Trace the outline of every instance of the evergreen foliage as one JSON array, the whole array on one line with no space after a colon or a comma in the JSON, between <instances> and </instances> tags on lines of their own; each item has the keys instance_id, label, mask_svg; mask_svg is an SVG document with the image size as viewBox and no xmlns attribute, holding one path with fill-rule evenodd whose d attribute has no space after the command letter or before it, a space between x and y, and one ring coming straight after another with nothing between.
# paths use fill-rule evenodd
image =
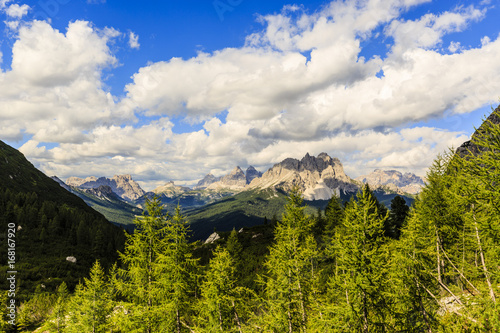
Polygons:
<instances>
[{"instance_id":1,"label":"evergreen foliage","mask_svg":"<svg viewBox=\"0 0 500 333\"><path fill-rule=\"evenodd\" d=\"M336 273L329 282L329 292L332 302L324 305L324 327L325 331L340 332L346 331L353 332L384 332L390 330L386 319L389 310L388 291L388 252L385 245L384 226L387 215L383 216L379 209L379 205L367 185L357 196L357 201L352 200L345 208L341 231L332 239L336 262Z\"/></svg>"},{"instance_id":2,"label":"evergreen foliage","mask_svg":"<svg viewBox=\"0 0 500 333\"><path fill-rule=\"evenodd\" d=\"M303 199L298 189L294 188L290 193L281 222L275 228L275 243L271 246L270 253L265 264L267 273L265 282L266 312L264 326L273 331L286 332L306 331L308 323L308 317L311 306L313 285L317 275L316 263L318 255L316 242L311 232L311 220L304 214Z\"/></svg>"},{"instance_id":3,"label":"evergreen foliage","mask_svg":"<svg viewBox=\"0 0 500 333\"><path fill-rule=\"evenodd\" d=\"M98 260L71 297L67 282L77 278L70 269L66 279L58 278L31 285L34 291L29 299L23 299L18 310L18 330L32 331L37 327L50 332L351 332L493 332L500 331L500 180L500 124L486 121L471 141L477 147L466 154L446 153L437 157L428 172L426 185L409 210L402 198L395 195L388 212L367 185L345 206L335 195L328 203L324 215L319 211L308 216L301 193L296 187L289 195L280 222L274 215L272 223L244 230L220 233L221 238L213 244L189 243L187 223L178 206L171 217L166 215L159 199L155 197L147 201L144 215L136 220L137 228L134 234L126 236L126 247L107 276ZM0 188L0 222L13 221L26 227L37 251L51 255L50 234L59 233L87 249L94 256L105 256L116 249L119 238L84 212L71 206L38 199L37 192L19 193ZM5 306L0 312L0 331L15 331L6 322ZM8 299L6 293L0 293L0 301L4 304ZM25 280L40 281L40 277L30 276ZM20 289L28 283L21 279Z\"/></svg>"},{"instance_id":4,"label":"evergreen foliage","mask_svg":"<svg viewBox=\"0 0 500 333\"><path fill-rule=\"evenodd\" d=\"M107 332L109 324L108 317L111 313L113 309L112 296L112 292L111 287L106 278L103 269L98 261L96 261L90 272L90 277L84 279L84 284L79 284L76 289L74 297L71 299L68 311L69 313L69 318L66 324L64 331L69 333L90 332L94 333L103 332Z\"/></svg>"},{"instance_id":5,"label":"evergreen foliage","mask_svg":"<svg viewBox=\"0 0 500 333\"><path fill-rule=\"evenodd\" d=\"M409 208L404 199L400 196L396 196L391 202L389 217L385 226L386 227L385 232L385 236L395 239L400 239L401 230L409 213Z\"/></svg>"}]
</instances>

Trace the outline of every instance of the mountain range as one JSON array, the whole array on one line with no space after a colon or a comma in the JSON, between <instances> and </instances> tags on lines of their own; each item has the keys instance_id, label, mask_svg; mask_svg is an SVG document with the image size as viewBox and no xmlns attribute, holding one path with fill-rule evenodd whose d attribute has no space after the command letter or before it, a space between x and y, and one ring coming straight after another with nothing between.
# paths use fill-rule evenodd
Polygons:
<instances>
[{"instance_id":1,"label":"mountain range","mask_svg":"<svg viewBox=\"0 0 500 333\"><path fill-rule=\"evenodd\" d=\"M89 194L93 193L100 198L111 198L111 192L120 198L134 205L140 204L146 198L154 194L164 198L165 202L172 203L176 200L184 206L201 206L208 203L243 191L259 189L277 189L287 192L294 186L298 186L303 192L305 200L327 200L335 194L356 192L362 183L367 183L374 188L380 188L402 194L417 194L424 183L421 178L411 173L403 173L393 170L385 171L378 169L368 175L359 177L354 180L345 174L342 163L336 158L331 157L325 153L321 153L317 157L307 154L301 159L288 158L276 164L265 172L261 173L251 166L244 172L238 165L229 174L217 177L209 173L192 188L178 185L170 181L148 193L143 190L137 182L133 180L131 175L116 175L111 178L90 176L84 179L76 177L69 177L64 184L58 178L54 177L63 187L82 190Z\"/></svg>"},{"instance_id":2,"label":"mountain range","mask_svg":"<svg viewBox=\"0 0 500 333\"><path fill-rule=\"evenodd\" d=\"M376 170L369 175L352 180L344 171L343 166L339 159L330 157L327 153L322 153L317 156L306 154L302 159L288 158L274 165L263 173L250 166L245 171L237 165L230 173L219 177L209 173L192 188L184 186L176 185L173 181L169 181L149 192L144 191L131 175L116 175L111 178L90 176L86 178L69 177L64 184L58 177L53 177L60 185L81 198L90 206L104 215L109 221L127 228L132 227L134 218L142 212L146 199L155 195L159 197L168 211L172 212L178 204L182 207L199 236L203 237L216 226L220 228L232 228L236 224L240 226L260 224L267 217L280 216L285 202L286 194L292 187L297 186L302 190L305 199L311 207L323 208L332 195L336 195L347 201L359 190L363 183L367 183L374 189L379 200L387 205L396 194L404 195L408 203L412 201L411 197L419 191L424 182L421 178L411 173L402 174L393 170L388 171Z\"/></svg>"}]
</instances>

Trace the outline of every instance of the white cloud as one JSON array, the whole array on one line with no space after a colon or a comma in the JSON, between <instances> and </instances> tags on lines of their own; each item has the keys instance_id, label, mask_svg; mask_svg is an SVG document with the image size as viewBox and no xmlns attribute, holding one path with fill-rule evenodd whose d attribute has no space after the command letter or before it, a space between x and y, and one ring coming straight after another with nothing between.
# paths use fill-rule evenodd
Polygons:
<instances>
[{"instance_id":1,"label":"white cloud","mask_svg":"<svg viewBox=\"0 0 500 333\"><path fill-rule=\"evenodd\" d=\"M139 36L132 32L129 32L129 44L130 48L137 49L141 48L140 47L140 45L138 41L139 37Z\"/></svg>"},{"instance_id":2,"label":"white cloud","mask_svg":"<svg viewBox=\"0 0 500 333\"><path fill-rule=\"evenodd\" d=\"M116 65L116 59L111 53L107 45L113 31L97 31L88 22L80 21L70 23L65 34L53 29L47 22L35 21L28 25L23 25L19 30L18 38L12 49L12 70L0 73L0 118L3 123L10 125L9 137L17 138L23 132L41 142L79 142L83 136L82 131L93 128L97 123L110 122L120 117L115 109L113 97L102 88L101 73L104 68Z\"/></svg>"},{"instance_id":3,"label":"white cloud","mask_svg":"<svg viewBox=\"0 0 500 333\"><path fill-rule=\"evenodd\" d=\"M12 1L13 0L0 0L0 10L4 9L7 5L8 3Z\"/></svg>"},{"instance_id":4,"label":"white cloud","mask_svg":"<svg viewBox=\"0 0 500 333\"><path fill-rule=\"evenodd\" d=\"M21 6L17 4L11 4L5 11L8 16L13 18L20 19L27 14L31 7L25 4L21 5Z\"/></svg>"},{"instance_id":5,"label":"white cloud","mask_svg":"<svg viewBox=\"0 0 500 333\"><path fill-rule=\"evenodd\" d=\"M172 58L140 68L125 89L126 96L121 100L107 92L101 76L103 69L115 67L118 61L107 44L121 33L113 28L100 30L83 21L72 22L64 34L56 30L44 21L21 27L13 51L12 70L0 74L0 133L12 139L19 139L23 132L33 137L21 149L37 161L45 172L63 177L130 173L149 186L172 179L194 181L210 171L224 173L239 164L243 167L252 164L262 170L287 157L301 158L306 152L316 155L324 151L341 159L349 175L353 177L370 172L375 168L397 168L423 174L436 155L452 145L456 146L468 139L462 132L428 127L400 129L428 119L470 112L497 100L500 89L500 38L483 37L480 47L463 48L458 38L447 47L452 54L442 54L443 37L451 33L459 33L486 15L486 11L474 7L460 8L439 14L426 14L414 20L403 20L401 14L410 8L428 0L354 1L334 1L317 12L308 15L298 6L285 7L282 13L260 17L265 28L247 37L245 46L200 54L190 59ZM386 43L393 42L388 52L367 58L361 56L364 45L372 41L376 28ZM204 125L201 130L175 135L175 127L170 119L175 116ZM135 113L160 119L145 125L132 126ZM138 35L128 32L128 43L131 48L139 48ZM58 148L46 148L44 142L59 142ZM224 122L218 118L223 111L226 116Z\"/></svg>"}]
</instances>

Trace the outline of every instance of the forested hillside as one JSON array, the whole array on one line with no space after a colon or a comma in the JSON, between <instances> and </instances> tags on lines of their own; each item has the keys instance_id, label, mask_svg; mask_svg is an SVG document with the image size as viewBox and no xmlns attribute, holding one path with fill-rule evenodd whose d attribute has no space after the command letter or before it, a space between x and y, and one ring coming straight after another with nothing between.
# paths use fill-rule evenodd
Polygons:
<instances>
[{"instance_id":1,"label":"forested hillside","mask_svg":"<svg viewBox=\"0 0 500 333\"><path fill-rule=\"evenodd\" d=\"M100 214L89 207L79 198L68 192L35 168L19 152L0 141L0 224L2 229L0 233L1 268L2 302L4 304L4 292L8 290L7 271L17 271L16 280L16 299L18 306L30 299L35 299L41 295L54 292L63 281L72 290L88 272L94 260L99 259L108 268L117 258L116 251L123 248L125 235L122 229L112 225ZM15 237L10 239L15 241L15 261L7 255L7 240L8 230ZM35 316L28 316L27 321L39 324ZM67 257L76 257L76 262L67 261ZM7 266L8 261L14 263L12 267ZM39 309L30 309L35 312Z\"/></svg>"}]
</instances>

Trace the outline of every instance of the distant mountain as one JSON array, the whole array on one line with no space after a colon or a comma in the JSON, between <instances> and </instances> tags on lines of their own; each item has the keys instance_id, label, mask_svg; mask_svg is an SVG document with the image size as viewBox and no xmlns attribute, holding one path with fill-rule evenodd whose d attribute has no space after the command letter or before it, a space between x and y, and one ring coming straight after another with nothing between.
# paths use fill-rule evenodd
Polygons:
<instances>
[{"instance_id":1,"label":"distant mountain","mask_svg":"<svg viewBox=\"0 0 500 333\"><path fill-rule=\"evenodd\" d=\"M84 179L76 177L71 177L66 180L66 185L78 188L83 189L97 188L101 186L109 186L112 190L115 193L123 199L128 201L132 201L137 199L143 196L146 192L141 188L139 184L132 179L131 175L116 175L111 179L104 177L97 178L95 177L88 177Z\"/></svg>"},{"instance_id":2,"label":"distant mountain","mask_svg":"<svg viewBox=\"0 0 500 333\"><path fill-rule=\"evenodd\" d=\"M249 184L256 178L258 178L262 177L263 173L257 170L252 166L249 166L246 171L245 173L246 179L246 183Z\"/></svg>"},{"instance_id":3,"label":"distant mountain","mask_svg":"<svg viewBox=\"0 0 500 333\"><path fill-rule=\"evenodd\" d=\"M212 183L206 188L212 190L219 190L226 189L238 191L242 190L247 184L246 175L238 165L228 174L220 178L215 182Z\"/></svg>"},{"instance_id":4,"label":"distant mountain","mask_svg":"<svg viewBox=\"0 0 500 333\"><path fill-rule=\"evenodd\" d=\"M354 180L364 183L367 183L373 189L381 188L386 188L392 191L402 194L406 193L411 194L418 194L425 184L422 178L412 173L406 173L402 174L401 172L394 170L383 170L377 169L368 175L358 177Z\"/></svg>"},{"instance_id":5,"label":"distant mountain","mask_svg":"<svg viewBox=\"0 0 500 333\"><path fill-rule=\"evenodd\" d=\"M171 181L163 185L158 187L153 190L152 192L158 195L163 194L168 197L175 197L191 190L191 188L177 185L172 181Z\"/></svg>"},{"instance_id":6,"label":"distant mountain","mask_svg":"<svg viewBox=\"0 0 500 333\"><path fill-rule=\"evenodd\" d=\"M7 253L6 245L7 222L15 223L16 234L15 234L19 281L23 282L23 287L19 289L19 300L23 299L24 295L32 293L43 283L48 290L54 291L63 280L72 288L85 276L95 259L99 259L106 267L117 259L116 250L122 250L125 239L123 230L111 224L100 214L87 205L83 200L61 187L58 182L51 179L33 166L20 152L0 141L0 222L0 252ZM8 269L2 266L0 277L5 282L5 273ZM76 263L66 261L67 256L77 257ZM5 260L0 260L0 265L7 265Z\"/></svg>"},{"instance_id":7,"label":"distant mountain","mask_svg":"<svg viewBox=\"0 0 500 333\"><path fill-rule=\"evenodd\" d=\"M229 174L220 177L216 177L210 173L206 175L203 179L198 182L194 189L199 190L207 188L211 190L232 190L236 192L240 191L253 180L262 176L262 173L256 170L253 166L249 166L245 173L238 165Z\"/></svg>"},{"instance_id":8,"label":"distant mountain","mask_svg":"<svg viewBox=\"0 0 500 333\"><path fill-rule=\"evenodd\" d=\"M219 177L215 177L213 174L209 173L201 180L200 180L194 188L195 189L203 189L207 187L211 184L216 182L220 179Z\"/></svg>"},{"instance_id":9,"label":"distant mountain","mask_svg":"<svg viewBox=\"0 0 500 333\"><path fill-rule=\"evenodd\" d=\"M342 164L337 158L331 158L327 153L322 153L315 157L307 154L300 160L292 158L288 158L275 165L263 174L262 177L254 179L248 186L249 189L258 189L275 188L288 192L293 186L297 185L303 191L305 200L329 200L333 194L340 195L341 192L355 192L359 189L344 172Z\"/></svg>"}]
</instances>

